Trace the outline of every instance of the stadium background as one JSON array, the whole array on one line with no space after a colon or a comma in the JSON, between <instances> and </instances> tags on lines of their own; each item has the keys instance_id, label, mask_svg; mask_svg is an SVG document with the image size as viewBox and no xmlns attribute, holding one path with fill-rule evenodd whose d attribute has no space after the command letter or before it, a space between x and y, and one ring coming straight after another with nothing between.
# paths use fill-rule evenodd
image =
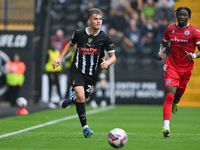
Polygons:
<instances>
[{"instance_id":1,"label":"stadium background","mask_svg":"<svg viewBox=\"0 0 200 150\"><path fill-rule=\"evenodd\" d=\"M56 29L60 28L60 27L64 29L66 37L70 40L72 33L77 27L77 23L79 19L77 10L80 4L79 0L67 1L69 4L53 4L51 0L25 0L27 1L19 0L0 0L0 50L7 54L10 58L14 52L18 52L21 56L21 60L25 62L27 69L25 76L25 83L21 90L20 95L33 102L38 103L42 98L42 77L45 72L44 70L45 58L47 50L49 38L55 34ZM116 44L116 51L117 61L115 65L115 96L117 104L162 104L164 100L164 90L162 62L161 63L155 60L152 53L148 53L142 58L136 55L124 56L120 48ZM200 64L200 60L196 59L192 77L189 83L185 94L182 99L180 105L185 106L200 106L200 102L199 98L200 94L199 88L200 84L199 80L200 78L200 73L198 68ZM198 15L200 11L200 5L197 0L179 0L175 2L174 10L175 9L180 6L186 6L192 9L192 17L190 23L200 28L200 19ZM100 0L99 8L104 12L104 17L106 22L110 1L108 0ZM0 94L0 101L4 101L4 93ZM1 81L0 90L3 88L5 83ZM109 91L107 95L109 102ZM1 75L1 80L5 77ZM109 77L109 72L107 76Z\"/></svg>"}]
</instances>

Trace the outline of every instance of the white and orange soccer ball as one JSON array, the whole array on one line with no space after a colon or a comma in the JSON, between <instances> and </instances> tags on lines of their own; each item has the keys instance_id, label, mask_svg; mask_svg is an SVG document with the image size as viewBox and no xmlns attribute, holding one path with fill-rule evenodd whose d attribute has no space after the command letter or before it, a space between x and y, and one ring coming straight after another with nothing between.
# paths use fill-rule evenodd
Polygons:
<instances>
[{"instance_id":1,"label":"white and orange soccer ball","mask_svg":"<svg viewBox=\"0 0 200 150\"><path fill-rule=\"evenodd\" d=\"M26 99L23 97L19 97L18 99L17 97L16 103L18 107L26 107L28 103Z\"/></svg>"},{"instance_id":2,"label":"white and orange soccer ball","mask_svg":"<svg viewBox=\"0 0 200 150\"><path fill-rule=\"evenodd\" d=\"M115 148L119 148L122 147L127 143L128 139L126 132L122 129L118 128L113 128L115 129L112 129L109 133L107 138L110 145Z\"/></svg>"}]
</instances>

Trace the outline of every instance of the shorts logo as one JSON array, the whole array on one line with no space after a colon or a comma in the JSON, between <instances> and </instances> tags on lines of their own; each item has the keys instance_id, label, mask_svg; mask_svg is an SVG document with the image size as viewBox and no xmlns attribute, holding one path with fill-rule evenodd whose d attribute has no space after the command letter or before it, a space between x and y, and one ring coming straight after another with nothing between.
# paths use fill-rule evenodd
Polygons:
<instances>
[{"instance_id":1,"label":"shorts logo","mask_svg":"<svg viewBox=\"0 0 200 150\"><path fill-rule=\"evenodd\" d=\"M72 83L72 85L75 85L75 80L73 80Z\"/></svg>"},{"instance_id":2,"label":"shorts logo","mask_svg":"<svg viewBox=\"0 0 200 150\"><path fill-rule=\"evenodd\" d=\"M166 82L166 84L169 84L170 83L170 79L167 79Z\"/></svg>"}]
</instances>

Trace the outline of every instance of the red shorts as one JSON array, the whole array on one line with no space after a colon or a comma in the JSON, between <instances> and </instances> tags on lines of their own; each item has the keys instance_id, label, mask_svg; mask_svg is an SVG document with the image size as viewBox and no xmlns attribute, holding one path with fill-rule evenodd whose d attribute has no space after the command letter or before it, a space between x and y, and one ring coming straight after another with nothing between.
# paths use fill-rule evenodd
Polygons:
<instances>
[{"instance_id":1,"label":"red shorts","mask_svg":"<svg viewBox=\"0 0 200 150\"><path fill-rule=\"evenodd\" d=\"M182 89L186 89L187 83L189 82L191 75L191 71L183 72L177 72L175 68L172 67L164 66L165 73L164 77L165 87L170 86L177 86L177 87Z\"/></svg>"}]
</instances>

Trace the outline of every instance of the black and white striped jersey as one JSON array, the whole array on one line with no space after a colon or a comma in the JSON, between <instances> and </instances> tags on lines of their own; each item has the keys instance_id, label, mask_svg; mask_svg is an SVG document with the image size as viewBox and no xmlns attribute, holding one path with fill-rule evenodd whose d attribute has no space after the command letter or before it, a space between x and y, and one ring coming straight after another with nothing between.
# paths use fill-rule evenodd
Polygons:
<instances>
[{"instance_id":1,"label":"black and white striped jersey","mask_svg":"<svg viewBox=\"0 0 200 150\"><path fill-rule=\"evenodd\" d=\"M73 59L72 66L76 66L76 68L84 74L91 75L93 75L100 71L100 65L102 61L102 59L105 55L104 51L105 49L108 53L115 52L114 45L109 35L103 31L101 29L97 34L93 35L90 35L87 30L88 30L88 28L84 28L82 29L74 31L71 41L72 44L77 44L77 49Z\"/></svg>"}]
</instances>

